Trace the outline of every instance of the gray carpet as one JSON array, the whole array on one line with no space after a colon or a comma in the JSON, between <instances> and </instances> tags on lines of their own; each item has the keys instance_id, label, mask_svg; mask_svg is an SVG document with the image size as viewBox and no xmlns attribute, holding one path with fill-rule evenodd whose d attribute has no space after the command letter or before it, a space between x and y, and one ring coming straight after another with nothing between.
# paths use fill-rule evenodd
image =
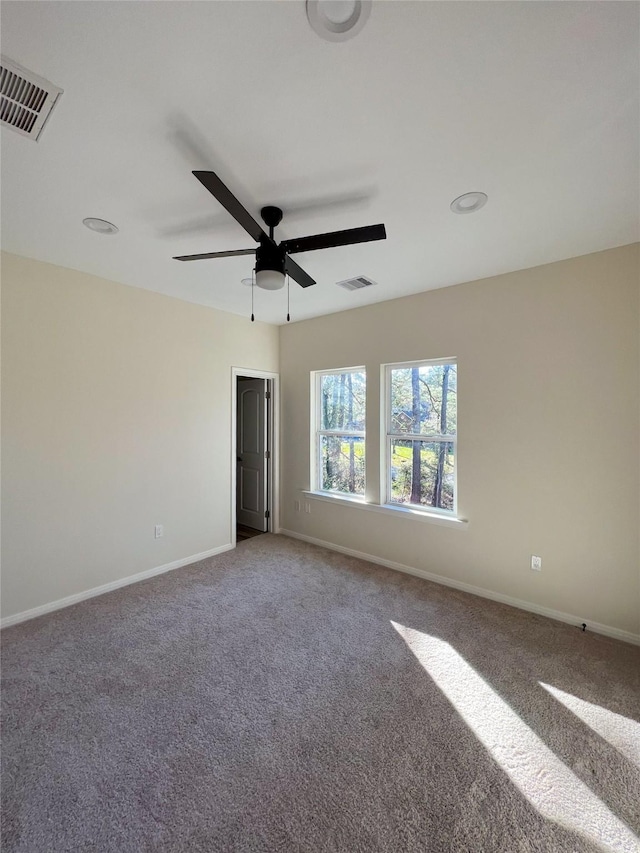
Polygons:
<instances>
[{"instance_id":1,"label":"gray carpet","mask_svg":"<svg viewBox=\"0 0 640 853\"><path fill-rule=\"evenodd\" d=\"M3 851L21 853L183 851L342 851L346 853L487 851L635 851L640 825L639 719L640 715L640 652L638 648L286 538L267 534L242 543L236 550L3 631Z\"/></svg>"}]
</instances>

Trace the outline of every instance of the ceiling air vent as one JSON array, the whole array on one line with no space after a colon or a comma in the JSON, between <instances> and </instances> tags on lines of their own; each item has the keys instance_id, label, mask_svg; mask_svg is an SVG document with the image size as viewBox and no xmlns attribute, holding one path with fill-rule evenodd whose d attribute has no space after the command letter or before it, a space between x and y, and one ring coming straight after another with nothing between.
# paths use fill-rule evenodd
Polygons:
<instances>
[{"instance_id":1,"label":"ceiling air vent","mask_svg":"<svg viewBox=\"0 0 640 853\"><path fill-rule=\"evenodd\" d=\"M2 56L0 70L0 123L23 135L37 141L51 112L63 90L7 58Z\"/></svg>"},{"instance_id":2,"label":"ceiling air vent","mask_svg":"<svg viewBox=\"0 0 640 853\"><path fill-rule=\"evenodd\" d=\"M337 285L342 287L348 291L352 291L372 286L378 283L364 276L359 276L357 277L337 282Z\"/></svg>"}]
</instances>

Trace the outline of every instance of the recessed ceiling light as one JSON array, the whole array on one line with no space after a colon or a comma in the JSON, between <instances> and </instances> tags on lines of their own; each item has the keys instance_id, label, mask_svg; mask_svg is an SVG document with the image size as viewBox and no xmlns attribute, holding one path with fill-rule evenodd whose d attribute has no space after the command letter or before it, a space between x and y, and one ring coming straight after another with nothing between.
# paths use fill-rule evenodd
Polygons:
<instances>
[{"instance_id":1,"label":"recessed ceiling light","mask_svg":"<svg viewBox=\"0 0 640 853\"><path fill-rule=\"evenodd\" d=\"M119 231L118 227L111 223L102 219L90 217L83 219L83 223L86 227L95 232L100 234L107 235L115 234Z\"/></svg>"},{"instance_id":2,"label":"recessed ceiling light","mask_svg":"<svg viewBox=\"0 0 640 853\"><path fill-rule=\"evenodd\" d=\"M475 212L484 206L488 200L488 196L482 192L469 192L458 197L451 203L450 208L454 213L465 214Z\"/></svg>"},{"instance_id":3,"label":"recessed ceiling light","mask_svg":"<svg viewBox=\"0 0 640 853\"><path fill-rule=\"evenodd\" d=\"M312 29L323 39L336 42L352 38L361 31L370 15L372 0L307 0L306 5L307 16Z\"/></svg>"},{"instance_id":4,"label":"recessed ceiling light","mask_svg":"<svg viewBox=\"0 0 640 853\"><path fill-rule=\"evenodd\" d=\"M244 278L240 281L244 286L251 287L253 283L253 279L251 278Z\"/></svg>"}]
</instances>

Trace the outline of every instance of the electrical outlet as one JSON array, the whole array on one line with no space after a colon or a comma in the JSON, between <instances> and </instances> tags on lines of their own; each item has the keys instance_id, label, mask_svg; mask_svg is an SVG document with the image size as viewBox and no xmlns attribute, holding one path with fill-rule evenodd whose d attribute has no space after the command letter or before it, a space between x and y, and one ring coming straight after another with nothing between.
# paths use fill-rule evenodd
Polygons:
<instances>
[{"instance_id":1,"label":"electrical outlet","mask_svg":"<svg viewBox=\"0 0 640 853\"><path fill-rule=\"evenodd\" d=\"M294 503L294 508L295 512L299 512L300 510L300 502L299 500L295 500Z\"/></svg>"},{"instance_id":2,"label":"electrical outlet","mask_svg":"<svg viewBox=\"0 0 640 853\"><path fill-rule=\"evenodd\" d=\"M155 525L155 532L154 534L156 539L159 538L163 537L164 533L163 525Z\"/></svg>"},{"instance_id":3,"label":"electrical outlet","mask_svg":"<svg viewBox=\"0 0 640 853\"><path fill-rule=\"evenodd\" d=\"M542 571L542 558L539 556L531 555L531 570L538 571Z\"/></svg>"}]
</instances>

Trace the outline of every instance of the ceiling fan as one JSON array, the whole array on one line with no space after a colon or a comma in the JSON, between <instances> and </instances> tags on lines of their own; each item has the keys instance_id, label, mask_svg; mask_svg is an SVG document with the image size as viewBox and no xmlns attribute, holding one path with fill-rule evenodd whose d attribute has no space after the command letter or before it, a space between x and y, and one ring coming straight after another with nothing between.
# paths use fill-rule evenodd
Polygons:
<instances>
[{"instance_id":1,"label":"ceiling fan","mask_svg":"<svg viewBox=\"0 0 640 853\"><path fill-rule=\"evenodd\" d=\"M289 256L295 253L386 239L385 225L381 224L332 232L287 240L277 243L274 238L274 228L282 221L283 211L274 205L261 208L261 215L269 231L268 235L213 171L193 171L193 174L259 245L255 248L179 256L173 259L187 261L255 254L256 285L266 290L276 290L283 287L286 273L304 288L317 283Z\"/></svg>"}]
</instances>

